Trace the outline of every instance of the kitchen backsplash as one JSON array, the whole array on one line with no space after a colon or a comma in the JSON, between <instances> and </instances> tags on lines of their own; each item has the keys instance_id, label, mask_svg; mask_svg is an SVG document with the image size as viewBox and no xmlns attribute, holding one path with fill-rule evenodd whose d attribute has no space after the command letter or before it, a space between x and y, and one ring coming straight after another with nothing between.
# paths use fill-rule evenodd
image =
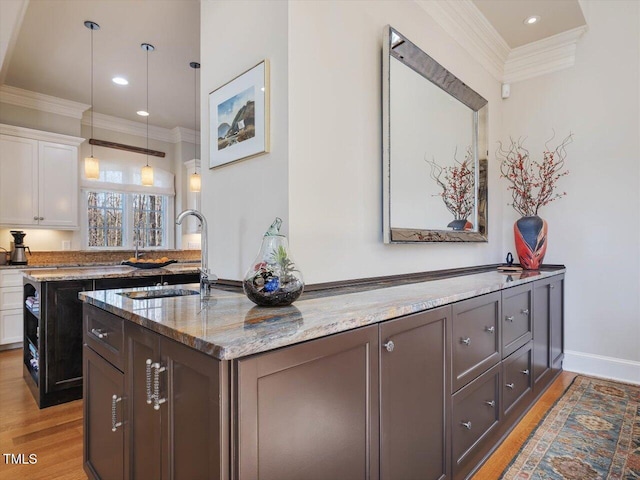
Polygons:
<instances>
[{"instance_id":1,"label":"kitchen backsplash","mask_svg":"<svg viewBox=\"0 0 640 480\"><path fill-rule=\"evenodd\" d=\"M33 251L31 255L27 254L28 266L71 266L120 264L123 260L127 260L134 256L134 251L122 250L116 251ZM171 259L180 262L200 261L201 250L154 250L152 251L144 251L144 258L160 258L165 256Z\"/></svg>"}]
</instances>

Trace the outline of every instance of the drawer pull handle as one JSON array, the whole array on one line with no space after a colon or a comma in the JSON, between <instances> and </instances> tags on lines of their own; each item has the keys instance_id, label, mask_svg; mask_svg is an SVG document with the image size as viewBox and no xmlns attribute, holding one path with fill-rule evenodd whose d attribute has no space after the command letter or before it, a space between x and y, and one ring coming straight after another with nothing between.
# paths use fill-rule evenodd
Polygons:
<instances>
[{"instance_id":1,"label":"drawer pull handle","mask_svg":"<svg viewBox=\"0 0 640 480\"><path fill-rule=\"evenodd\" d=\"M529 369L524 369L526 370L522 370L521 373L525 375L529 375L530 371L529 373Z\"/></svg>"},{"instance_id":2,"label":"drawer pull handle","mask_svg":"<svg viewBox=\"0 0 640 480\"><path fill-rule=\"evenodd\" d=\"M493 334L495 331L495 327L493 326L489 326L485 328L485 330L488 334L489 333Z\"/></svg>"},{"instance_id":3,"label":"drawer pull handle","mask_svg":"<svg viewBox=\"0 0 640 480\"><path fill-rule=\"evenodd\" d=\"M121 426L122 426L122 422L117 422L117 415L116 413L117 403L121 401L123 397L118 397L115 393L112 397L111 414L111 428L112 432L116 432L117 428Z\"/></svg>"},{"instance_id":4,"label":"drawer pull handle","mask_svg":"<svg viewBox=\"0 0 640 480\"><path fill-rule=\"evenodd\" d=\"M100 339L103 339L107 337L107 332L104 331L100 329L93 328L91 331L92 334Z\"/></svg>"},{"instance_id":5,"label":"drawer pull handle","mask_svg":"<svg viewBox=\"0 0 640 480\"><path fill-rule=\"evenodd\" d=\"M513 322L514 320L514 316L507 316L506 315L505 320L509 322Z\"/></svg>"},{"instance_id":6,"label":"drawer pull handle","mask_svg":"<svg viewBox=\"0 0 640 480\"><path fill-rule=\"evenodd\" d=\"M154 373L153 386L153 390L154 410L160 410L160 405L166 402L166 398L160 398L160 381L159 377L160 373L166 371L166 367L160 365L160 363L156 362L151 366L155 369Z\"/></svg>"},{"instance_id":7,"label":"drawer pull handle","mask_svg":"<svg viewBox=\"0 0 640 480\"><path fill-rule=\"evenodd\" d=\"M466 422L461 422L461 425L465 427L466 429L471 430L472 426L471 420Z\"/></svg>"},{"instance_id":8,"label":"drawer pull handle","mask_svg":"<svg viewBox=\"0 0 640 480\"><path fill-rule=\"evenodd\" d=\"M151 390L151 372L152 360L150 359L146 359L145 371L146 379L146 403L151 405L153 398Z\"/></svg>"},{"instance_id":9,"label":"drawer pull handle","mask_svg":"<svg viewBox=\"0 0 640 480\"><path fill-rule=\"evenodd\" d=\"M485 401L485 403L486 405L491 407L492 408L496 407L495 406L495 401L493 400L489 401Z\"/></svg>"},{"instance_id":10,"label":"drawer pull handle","mask_svg":"<svg viewBox=\"0 0 640 480\"><path fill-rule=\"evenodd\" d=\"M471 342L471 340L468 336L467 338L461 338L461 343L467 346L470 346Z\"/></svg>"},{"instance_id":11,"label":"drawer pull handle","mask_svg":"<svg viewBox=\"0 0 640 480\"><path fill-rule=\"evenodd\" d=\"M390 340L383 344L383 347L389 352L393 352L395 347L394 341Z\"/></svg>"},{"instance_id":12,"label":"drawer pull handle","mask_svg":"<svg viewBox=\"0 0 640 480\"><path fill-rule=\"evenodd\" d=\"M551 284L550 285L550 289L554 289L555 287L555 285Z\"/></svg>"},{"instance_id":13,"label":"drawer pull handle","mask_svg":"<svg viewBox=\"0 0 640 480\"><path fill-rule=\"evenodd\" d=\"M507 382L506 387L512 390L514 389L514 383L508 383Z\"/></svg>"},{"instance_id":14,"label":"drawer pull handle","mask_svg":"<svg viewBox=\"0 0 640 480\"><path fill-rule=\"evenodd\" d=\"M524 309L520 312L524 315L528 315L529 314L529 310L528 309Z\"/></svg>"}]
</instances>

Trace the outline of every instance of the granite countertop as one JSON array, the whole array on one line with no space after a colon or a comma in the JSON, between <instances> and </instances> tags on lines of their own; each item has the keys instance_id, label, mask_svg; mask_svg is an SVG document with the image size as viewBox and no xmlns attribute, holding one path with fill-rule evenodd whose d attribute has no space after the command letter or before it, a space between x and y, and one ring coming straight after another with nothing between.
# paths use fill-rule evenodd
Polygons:
<instances>
[{"instance_id":1,"label":"granite countertop","mask_svg":"<svg viewBox=\"0 0 640 480\"><path fill-rule=\"evenodd\" d=\"M179 274L198 273L200 264L201 263L174 263L161 268L142 269L124 265L116 265L94 266L72 267L67 266L55 268L48 267L34 269L28 266L22 266L24 277L30 280L40 282L89 279L108 278L136 277Z\"/></svg>"},{"instance_id":2,"label":"granite countertop","mask_svg":"<svg viewBox=\"0 0 640 480\"><path fill-rule=\"evenodd\" d=\"M185 288L198 291L198 285L107 290L79 293L80 299L221 360L230 360L282 347L425 310L510 287L564 273L564 267L549 271L526 272L509 275L493 271L450 278L355 291L345 288L332 289L332 294L316 292L305 293L292 306L272 308L257 307L242 292L214 288L211 297L202 299L198 295L142 300L132 300L118 293L129 291L152 290L166 288Z\"/></svg>"}]
</instances>

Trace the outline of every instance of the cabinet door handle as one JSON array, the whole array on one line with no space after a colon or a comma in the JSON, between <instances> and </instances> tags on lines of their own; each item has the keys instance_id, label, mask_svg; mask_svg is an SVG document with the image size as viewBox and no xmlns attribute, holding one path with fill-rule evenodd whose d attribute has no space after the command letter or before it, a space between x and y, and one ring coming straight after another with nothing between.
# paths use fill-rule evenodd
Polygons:
<instances>
[{"instance_id":1,"label":"cabinet door handle","mask_svg":"<svg viewBox=\"0 0 640 480\"><path fill-rule=\"evenodd\" d=\"M506 315L505 320L509 322L513 322L514 318L514 316L507 316Z\"/></svg>"},{"instance_id":2,"label":"cabinet door handle","mask_svg":"<svg viewBox=\"0 0 640 480\"><path fill-rule=\"evenodd\" d=\"M529 309L524 309L520 312L524 315L528 315L529 313Z\"/></svg>"},{"instance_id":3,"label":"cabinet door handle","mask_svg":"<svg viewBox=\"0 0 640 480\"><path fill-rule=\"evenodd\" d=\"M152 360L150 359L146 359L145 371L146 379L146 402L147 404L151 404L153 400L153 398L151 388L151 372Z\"/></svg>"},{"instance_id":4,"label":"cabinet door handle","mask_svg":"<svg viewBox=\"0 0 640 480\"><path fill-rule=\"evenodd\" d=\"M122 397L118 397L115 393L112 397L111 414L111 428L112 432L116 432L117 428L121 426L122 426L122 422L117 422L117 412L116 414L117 405L122 399Z\"/></svg>"},{"instance_id":5,"label":"cabinet door handle","mask_svg":"<svg viewBox=\"0 0 640 480\"><path fill-rule=\"evenodd\" d=\"M91 331L92 334L100 339L106 338L108 333L100 329L92 328Z\"/></svg>"},{"instance_id":6,"label":"cabinet door handle","mask_svg":"<svg viewBox=\"0 0 640 480\"><path fill-rule=\"evenodd\" d=\"M549 285L550 289L554 289L555 287L555 285L551 284Z\"/></svg>"},{"instance_id":7,"label":"cabinet door handle","mask_svg":"<svg viewBox=\"0 0 640 480\"><path fill-rule=\"evenodd\" d=\"M36 221L40 219L39 218L38 216L34 216L33 219L34 220Z\"/></svg>"},{"instance_id":8,"label":"cabinet door handle","mask_svg":"<svg viewBox=\"0 0 640 480\"><path fill-rule=\"evenodd\" d=\"M471 341L470 337L466 337L468 338L461 338L460 342L465 345L468 346L470 346Z\"/></svg>"},{"instance_id":9,"label":"cabinet door handle","mask_svg":"<svg viewBox=\"0 0 640 480\"><path fill-rule=\"evenodd\" d=\"M383 347L389 352L393 352L395 347L394 341L390 340L383 344Z\"/></svg>"},{"instance_id":10,"label":"cabinet door handle","mask_svg":"<svg viewBox=\"0 0 640 480\"><path fill-rule=\"evenodd\" d=\"M466 422L461 422L461 425L465 427L466 429L471 430L472 426L471 420Z\"/></svg>"},{"instance_id":11,"label":"cabinet door handle","mask_svg":"<svg viewBox=\"0 0 640 480\"><path fill-rule=\"evenodd\" d=\"M154 369L153 390L154 410L160 410L160 405L166 402L166 398L160 398L160 381L159 377L160 373L166 371L166 367L159 365L161 364L157 362L152 365Z\"/></svg>"},{"instance_id":12,"label":"cabinet door handle","mask_svg":"<svg viewBox=\"0 0 640 480\"><path fill-rule=\"evenodd\" d=\"M521 373L524 375L529 375L530 371L529 373L529 369L524 369L526 370L521 370Z\"/></svg>"},{"instance_id":13,"label":"cabinet door handle","mask_svg":"<svg viewBox=\"0 0 640 480\"><path fill-rule=\"evenodd\" d=\"M44 217L39 217L39 220L44 220Z\"/></svg>"},{"instance_id":14,"label":"cabinet door handle","mask_svg":"<svg viewBox=\"0 0 640 480\"><path fill-rule=\"evenodd\" d=\"M489 401L485 401L485 403L486 405L491 407L492 408L496 407L495 406L495 401L493 400Z\"/></svg>"},{"instance_id":15,"label":"cabinet door handle","mask_svg":"<svg viewBox=\"0 0 640 480\"><path fill-rule=\"evenodd\" d=\"M507 382L506 387L512 390L514 389L514 383L508 383Z\"/></svg>"},{"instance_id":16,"label":"cabinet door handle","mask_svg":"<svg viewBox=\"0 0 640 480\"><path fill-rule=\"evenodd\" d=\"M485 327L485 331L488 333L489 333L493 334L495 331L495 327L493 326L487 326L489 327Z\"/></svg>"}]
</instances>

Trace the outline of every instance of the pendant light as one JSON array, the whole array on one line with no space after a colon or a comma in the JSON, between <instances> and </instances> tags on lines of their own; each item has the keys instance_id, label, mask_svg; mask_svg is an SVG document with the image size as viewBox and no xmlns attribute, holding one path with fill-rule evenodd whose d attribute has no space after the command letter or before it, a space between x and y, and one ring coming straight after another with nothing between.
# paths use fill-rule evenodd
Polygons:
<instances>
[{"instance_id":1,"label":"pendant light","mask_svg":"<svg viewBox=\"0 0 640 480\"><path fill-rule=\"evenodd\" d=\"M197 140L197 101L198 97L197 80L197 71L200 67L200 63L194 62L190 62L190 67L194 69L194 134L195 132L194 146L195 172L190 175L189 183L190 191L195 192L201 192L201 177L198 172L197 159L198 161L197 148L198 143Z\"/></svg>"},{"instance_id":2,"label":"pendant light","mask_svg":"<svg viewBox=\"0 0 640 480\"><path fill-rule=\"evenodd\" d=\"M93 156L93 145L90 143L90 156L85 158L84 161L85 177L88 179L95 180L99 179L99 160ZM91 88L90 86L91 94L91 108L90 112L91 130L91 138L93 138L93 110L94 112L93 98L93 32L100 29L100 26L96 23L92 21L85 21L84 26L91 30Z\"/></svg>"},{"instance_id":3,"label":"pendant light","mask_svg":"<svg viewBox=\"0 0 640 480\"><path fill-rule=\"evenodd\" d=\"M153 174L153 170L151 166L149 166L149 157L148 153L149 145L149 117L147 114L146 119L146 141L147 147L146 166L142 168L141 175L141 182L143 186L153 186L154 181ZM149 53L156 49L153 45L146 43L141 44L141 48L146 51L146 112L149 112Z\"/></svg>"}]
</instances>

